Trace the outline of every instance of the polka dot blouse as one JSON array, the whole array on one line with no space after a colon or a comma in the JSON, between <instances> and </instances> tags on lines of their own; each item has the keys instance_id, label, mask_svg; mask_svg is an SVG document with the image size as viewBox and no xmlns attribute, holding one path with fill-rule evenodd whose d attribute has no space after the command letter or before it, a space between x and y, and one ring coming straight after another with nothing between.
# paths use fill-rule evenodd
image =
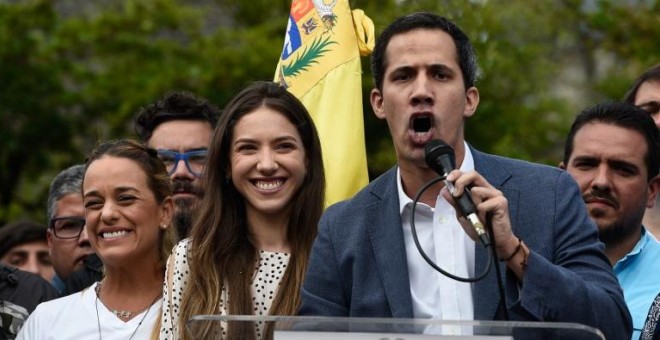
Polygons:
<instances>
[{"instance_id":1,"label":"polka dot blouse","mask_svg":"<svg viewBox=\"0 0 660 340\"><path fill-rule=\"evenodd\" d=\"M185 326L178 323L182 295L189 276L189 265L187 257L190 244L189 239L185 239L175 246L171 256L174 256L174 268L167 268L166 278L170 277L168 272L173 269L172 284L170 288L166 279L163 290L164 302L162 312L162 321L160 333L160 339L178 339L179 328ZM280 253L260 250L259 255L259 263L255 270L251 284L254 315L267 315L289 261L290 255L286 253ZM227 315L226 300L227 302L227 292L223 286L218 315ZM263 324L257 323L255 327L257 338L261 338L263 334ZM222 325L221 330L224 336L226 325Z\"/></svg>"}]
</instances>

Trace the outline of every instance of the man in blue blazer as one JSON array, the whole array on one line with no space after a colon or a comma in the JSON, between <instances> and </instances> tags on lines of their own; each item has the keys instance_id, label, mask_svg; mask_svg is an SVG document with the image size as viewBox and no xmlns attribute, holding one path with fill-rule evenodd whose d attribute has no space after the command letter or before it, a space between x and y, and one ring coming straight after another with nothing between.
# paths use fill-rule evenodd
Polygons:
<instances>
[{"instance_id":1,"label":"man in blue blazer","mask_svg":"<svg viewBox=\"0 0 660 340\"><path fill-rule=\"evenodd\" d=\"M619 286L599 241L596 227L588 217L577 186L567 173L551 167L485 154L470 147L464 140L464 122L476 112L480 95L475 87L476 59L468 37L449 20L430 13L415 13L398 19L384 30L378 39L372 57L372 69L375 86L371 93L371 103L376 116L387 121L397 155L397 166L375 180L351 199L330 207L322 217L302 290L301 315L416 318L430 318L452 320L482 320L503 319L505 307L510 320L573 322L599 328L609 340L630 338L631 320ZM413 242L410 222L411 200L423 185L439 176L425 164L424 147L431 139L442 139L455 150L458 169L447 176L456 188L450 193L441 182L432 186L421 196L414 215L421 246L441 267L460 276L475 276L483 271L488 259L488 250L475 242L476 234L464 218L454 213L452 196L457 197L469 186L480 219L492 225L499 265L505 282L506 306L499 305L496 273L493 269L485 279L473 284L457 282L435 272L420 256Z\"/></svg>"}]
</instances>

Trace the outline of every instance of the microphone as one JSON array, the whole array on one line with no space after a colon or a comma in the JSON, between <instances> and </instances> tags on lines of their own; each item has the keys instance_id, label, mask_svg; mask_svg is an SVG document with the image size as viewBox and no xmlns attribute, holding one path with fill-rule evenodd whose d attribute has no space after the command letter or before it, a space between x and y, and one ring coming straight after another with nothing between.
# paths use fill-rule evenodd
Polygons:
<instances>
[{"instance_id":1,"label":"microphone","mask_svg":"<svg viewBox=\"0 0 660 340\"><path fill-rule=\"evenodd\" d=\"M425 146L425 162L430 168L440 175L446 177L451 171L455 169L455 154L453 148L440 139L435 139L428 142ZM482 243L485 247L490 245L490 240L484 226L478 218L476 207L471 198L468 188L466 186L462 195L454 198L456 205L460 211L467 219L476 232ZM445 179L444 183L452 195L455 189L452 183Z\"/></svg>"}]
</instances>

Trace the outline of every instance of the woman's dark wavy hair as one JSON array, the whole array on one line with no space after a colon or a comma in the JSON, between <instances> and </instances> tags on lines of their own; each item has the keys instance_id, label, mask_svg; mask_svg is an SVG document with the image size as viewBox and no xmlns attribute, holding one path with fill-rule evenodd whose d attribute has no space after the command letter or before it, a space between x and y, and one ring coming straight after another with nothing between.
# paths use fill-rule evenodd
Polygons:
<instances>
[{"instance_id":1,"label":"woman's dark wavy hair","mask_svg":"<svg viewBox=\"0 0 660 340\"><path fill-rule=\"evenodd\" d=\"M649 82L660 82L660 63L647 70L643 73L637 78L635 80L629 89L624 96L623 101L627 103L634 104L636 99L637 93L642 84Z\"/></svg>"},{"instance_id":2,"label":"woman's dark wavy hair","mask_svg":"<svg viewBox=\"0 0 660 340\"><path fill-rule=\"evenodd\" d=\"M250 284L258 257L258 251L250 241L246 215L245 200L233 185L230 179L231 144L235 125L241 118L262 107L266 107L283 115L295 126L302 140L306 159L306 173L304 183L292 199L289 223L286 235L291 251L289 263L269 312L272 315L295 315L300 303L300 290L312 245L317 233L317 225L324 208L325 190L325 178L319 137L311 117L301 102L284 88L274 82L256 82L246 88L233 98L226 108L215 131L209 153L206 176L203 180L206 192L198 208L197 216L191 230L191 245L189 253L190 276L184 292L179 321L181 337L185 337L185 321L198 314L217 314L224 284L232 301L226 306L229 315L253 314L252 297ZM254 333L253 329L236 327L232 330L231 324L228 330L231 334ZM195 336L204 336L214 331L211 326Z\"/></svg>"}]
</instances>

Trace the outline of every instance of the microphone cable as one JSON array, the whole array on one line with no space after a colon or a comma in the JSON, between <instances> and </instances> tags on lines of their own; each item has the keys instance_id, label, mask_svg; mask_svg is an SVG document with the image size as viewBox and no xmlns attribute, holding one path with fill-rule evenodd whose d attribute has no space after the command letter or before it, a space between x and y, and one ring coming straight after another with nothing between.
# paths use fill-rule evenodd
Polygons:
<instances>
[{"instance_id":1,"label":"microphone cable","mask_svg":"<svg viewBox=\"0 0 660 340\"><path fill-rule=\"evenodd\" d=\"M501 273L501 270L499 265L496 261L495 266L497 280L499 296L499 302L498 307L502 306L504 321L508 321L510 320L507 307L506 306L506 296L504 284ZM486 214L486 229L488 233L493 245L497 244L496 241L491 222L491 213ZM491 258L497 258L497 252L495 246L491 246Z\"/></svg>"},{"instance_id":2,"label":"microphone cable","mask_svg":"<svg viewBox=\"0 0 660 340\"><path fill-rule=\"evenodd\" d=\"M461 277L448 272L439 267L434 261L430 259L421 246L418 239L415 224L415 213L416 207L421 196L428 188L438 182L446 179L446 176L440 175L440 176L426 183L418 192L413 199L410 220L413 239L416 247L423 259L435 270L445 276L460 282L471 283L479 281L485 278L490 271L493 261L497 256L495 246L496 242L490 221L490 217L486 222L486 228L492 243L484 243L484 247L492 249L488 254L488 260L483 272L477 276L473 277ZM508 311L506 307L506 301L504 285L502 281L501 272L499 265L495 265L499 293L500 297L498 306L503 306L503 311L505 320L509 321Z\"/></svg>"}]
</instances>

